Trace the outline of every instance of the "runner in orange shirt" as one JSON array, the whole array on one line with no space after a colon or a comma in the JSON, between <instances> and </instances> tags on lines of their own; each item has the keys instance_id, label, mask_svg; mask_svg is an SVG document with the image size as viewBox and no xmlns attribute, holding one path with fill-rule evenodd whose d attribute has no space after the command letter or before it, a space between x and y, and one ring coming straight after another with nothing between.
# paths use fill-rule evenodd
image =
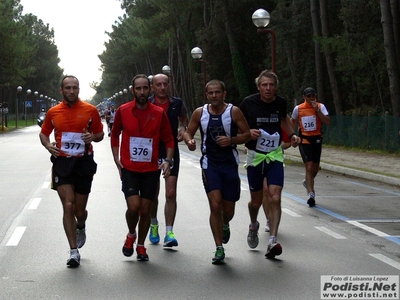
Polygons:
<instances>
[{"instance_id":1,"label":"runner in orange shirt","mask_svg":"<svg viewBox=\"0 0 400 300\"><path fill-rule=\"evenodd\" d=\"M303 91L303 96L304 102L296 106L293 110L291 120L294 129L297 121L299 126L299 135L301 138L301 143L299 146L299 150L305 165L305 169L306 173L303 181L303 185L307 190L309 199L308 199L307 204L311 207L315 206L315 199L314 180L319 170L320 159L322 150L322 124L330 125L330 118L327 110L324 104L318 102L316 96L316 92L313 88L309 87Z\"/></svg>"},{"instance_id":2,"label":"runner in orange shirt","mask_svg":"<svg viewBox=\"0 0 400 300\"><path fill-rule=\"evenodd\" d=\"M70 248L70 257L67 262L67 266L74 267L80 266L80 255L78 249L84 245L86 240L85 223L88 215L86 207L93 179L97 166L93 158L93 151L92 142L100 142L104 136L103 127L100 116L95 106L80 100L79 96L79 80L73 76L66 76L62 79L60 89L63 99L61 103L49 109L47 113L39 135L42 145L50 152L53 165L52 172L52 189L57 190L63 206L63 224ZM55 142L50 142L50 134L54 130Z\"/></svg>"}]
</instances>

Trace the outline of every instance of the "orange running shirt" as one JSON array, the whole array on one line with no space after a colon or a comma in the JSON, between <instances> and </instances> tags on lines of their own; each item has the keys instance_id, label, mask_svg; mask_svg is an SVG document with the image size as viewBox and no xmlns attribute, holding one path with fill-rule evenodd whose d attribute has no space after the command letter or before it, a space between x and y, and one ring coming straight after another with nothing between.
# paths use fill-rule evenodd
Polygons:
<instances>
[{"instance_id":1,"label":"orange running shirt","mask_svg":"<svg viewBox=\"0 0 400 300\"><path fill-rule=\"evenodd\" d=\"M322 136L322 123L315 109L311 104L306 101L296 106L292 113L292 117L294 120L298 120L299 128L301 132L301 136L305 136L309 137L316 136ZM318 107L323 114L327 115L328 113L325 106L321 103L318 103ZM309 144L310 142L305 139L302 139L302 143Z\"/></svg>"},{"instance_id":2,"label":"orange running shirt","mask_svg":"<svg viewBox=\"0 0 400 300\"><path fill-rule=\"evenodd\" d=\"M49 109L41 129L41 133L45 135L49 136L54 129L55 140L59 149L64 149L62 143L64 138L64 148L66 143L65 139L69 138L71 141L70 145L74 144L72 148L79 149L69 154L63 151L60 151L60 156L80 156L86 154L92 154L93 152L92 144L88 145L79 145L79 134L86 131L96 134L103 131L103 125L97 108L91 104L78 99L76 104L75 104L70 107L64 100L59 104Z\"/></svg>"}]
</instances>

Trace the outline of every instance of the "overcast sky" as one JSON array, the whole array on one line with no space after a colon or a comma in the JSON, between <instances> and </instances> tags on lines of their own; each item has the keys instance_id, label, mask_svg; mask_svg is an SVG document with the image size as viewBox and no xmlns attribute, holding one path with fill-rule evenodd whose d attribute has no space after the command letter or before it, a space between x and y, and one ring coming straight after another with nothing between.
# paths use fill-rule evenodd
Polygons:
<instances>
[{"instance_id":1,"label":"overcast sky","mask_svg":"<svg viewBox=\"0 0 400 300\"><path fill-rule=\"evenodd\" d=\"M89 84L94 81L100 82L101 78L101 73L99 70L101 63L97 56L105 50L104 43L108 38L104 31L111 32L112 26L124 12L120 7L120 2L117 0L19 0L23 8L23 14L31 13L53 28L55 33L55 43L59 49L60 67L64 69L64 73L76 76L80 82L80 98L87 99L95 94L94 90L90 88Z\"/></svg>"}]
</instances>

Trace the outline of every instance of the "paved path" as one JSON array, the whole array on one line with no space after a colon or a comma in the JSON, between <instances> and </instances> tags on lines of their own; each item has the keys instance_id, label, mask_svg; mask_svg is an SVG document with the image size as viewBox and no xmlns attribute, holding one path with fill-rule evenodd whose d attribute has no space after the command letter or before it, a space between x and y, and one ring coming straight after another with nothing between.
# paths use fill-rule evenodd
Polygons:
<instances>
[{"instance_id":1,"label":"paved path","mask_svg":"<svg viewBox=\"0 0 400 300\"><path fill-rule=\"evenodd\" d=\"M321 161L321 169L340 173L348 175L390 184L400 186L400 157L395 155L385 154L379 154L358 150L358 151L342 149L328 146L323 146ZM284 151L286 159L296 162L302 162L298 148L290 148Z\"/></svg>"}]
</instances>

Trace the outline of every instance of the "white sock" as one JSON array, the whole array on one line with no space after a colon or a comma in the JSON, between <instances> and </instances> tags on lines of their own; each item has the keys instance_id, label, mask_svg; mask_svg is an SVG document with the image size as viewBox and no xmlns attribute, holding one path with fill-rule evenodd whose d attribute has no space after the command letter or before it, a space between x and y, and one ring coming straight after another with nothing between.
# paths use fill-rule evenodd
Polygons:
<instances>
[{"instance_id":1,"label":"white sock","mask_svg":"<svg viewBox=\"0 0 400 300\"><path fill-rule=\"evenodd\" d=\"M166 233L170 232L169 231L173 232L173 226L166 226Z\"/></svg>"}]
</instances>

